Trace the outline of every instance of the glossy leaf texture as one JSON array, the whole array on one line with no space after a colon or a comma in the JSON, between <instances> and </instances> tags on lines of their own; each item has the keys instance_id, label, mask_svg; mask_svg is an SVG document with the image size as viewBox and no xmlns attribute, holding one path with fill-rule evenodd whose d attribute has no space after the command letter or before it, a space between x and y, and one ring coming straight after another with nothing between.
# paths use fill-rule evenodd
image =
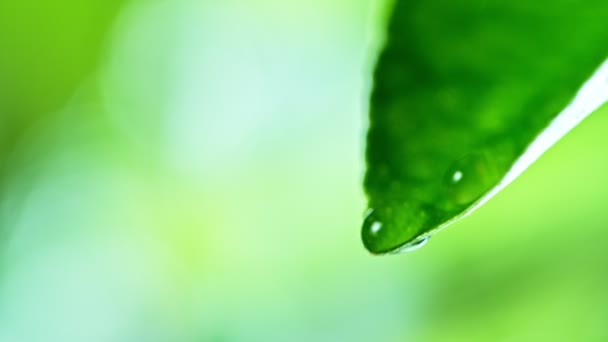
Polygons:
<instances>
[{"instance_id":1,"label":"glossy leaf texture","mask_svg":"<svg viewBox=\"0 0 608 342\"><path fill-rule=\"evenodd\" d=\"M511 1L464 0L396 0L390 20L385 46L378 58L370 107L370 124L367 140L365 189L370 207L363 224L362 237L366 249L376 254L404 251L419 245L435 232L477 208L519 175L546 150L604 102L608 94L608 66L601 66L608 56L608 2L601 0L573 1L569 0Z\"/></svg>"}]
</instances>

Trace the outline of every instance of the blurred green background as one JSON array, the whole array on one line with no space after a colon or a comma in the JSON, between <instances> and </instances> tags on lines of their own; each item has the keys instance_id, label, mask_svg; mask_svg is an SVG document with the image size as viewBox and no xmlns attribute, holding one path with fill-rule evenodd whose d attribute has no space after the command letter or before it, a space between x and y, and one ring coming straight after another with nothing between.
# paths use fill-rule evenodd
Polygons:
<instances>
[{"instance_id":1,"label":"blurred green background","mask_svg":"<svg viewBox=\"0 0 608 342\"><path fill-rule=\"evenodd\" d=\"M474 214L432 238L427 247L407 255L374 258L365 252L358 235L365 204L361 186L367 102L373 65L382 39L386 3L374 1L322 1L290 2L275 0L225 1L21 1L3 0L0 4L0 221L2 236L0 279L0 342L355 341L608 341L608 266L608 209L606 134L608 113L595 113L506 190Z\"/></svg>"}]
</instances>

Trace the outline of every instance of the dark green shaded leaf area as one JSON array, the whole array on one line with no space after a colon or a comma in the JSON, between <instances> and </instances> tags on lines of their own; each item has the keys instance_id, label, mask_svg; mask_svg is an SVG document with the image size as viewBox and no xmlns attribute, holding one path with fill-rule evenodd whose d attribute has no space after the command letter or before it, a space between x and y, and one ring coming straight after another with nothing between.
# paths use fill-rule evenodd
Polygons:
<instances>
[{"instance_id":1,"label":"dark green shaded leaf area","mask_svg":"<svg viewBox=\"0 0 608 342\"><path fill-rule=\"evenodd\" d=\"M608 56L608 2L604 0L586 1L558 0L523 1L451 0L396 0L389 25L386 44L377 61L370 110L370 124L367 143L367 171L364 183L370 209L363 224L362 237L366 248L374 254L398 251L416 244L428 235L470 210L491 190L497 186L530 144L572 100L579 90Z\"/></svg>"}]
</instances>

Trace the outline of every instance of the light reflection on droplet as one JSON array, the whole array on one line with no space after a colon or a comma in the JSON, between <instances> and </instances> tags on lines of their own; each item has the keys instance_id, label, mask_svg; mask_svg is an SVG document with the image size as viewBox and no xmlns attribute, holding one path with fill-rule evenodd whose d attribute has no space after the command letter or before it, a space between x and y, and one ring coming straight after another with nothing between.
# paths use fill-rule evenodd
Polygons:
<instances>
[{"instance_id":1,"label":"light reflection on droplet","mask_svg":"<svg viewBox=\"0 0 608 342\"><path fill-rule=\"evenodd\" d=\"M463 177L463 172L459 170L455 171L452 177L452 181L455 183L457 183L461 181Z\"/></svg>"},{"instance_id":2,"label":"light reflection on droplet","mask_svg":"<svg viewBox=\"0 0 608 342\"><path fill-rule=\"evenodd\" d=\"M370 228L370 232L375 235L376 234L380 231L382 227L382 223L377 221L373 222Z\"/></svg>"},{"instance_id":3,"label":"light reflection on droplet","mask_svg":"<svg viewBox=\"0 0 608 342\"><path fill-rule=\"evenodd\" d=\"M392 254L396 254L409 253L420 249L427 244L430 239L430 236L421 236L410 242L400 247L394 251L393 250Z\"/></svg>"},{"instance_id":4,"label":"light reflection on droplet","mask_svg":"<svg viewBox=\"0 0 608 342\"><path fill-rule=\"evenodd\" d=\"M373 208L371 208L366 211L365 215L364 224L364 229L368 231L370 235L377 235L382 228L383 225L382 222L377 219L376 215L374 215L375 212Z\"/></svg>"},{"instance_id":5,"label":"light reflection on droplet","mask_svg":"<svg viewBox=\"0 0 608 342\"><path fill-rule=\"evenodd\" d=\"M493 161L490 155L482 151L471 153L455 161L447 170L445 175L444 188L449 199L456 205L468 205L478 199L492 187L497 182L500 177L494 169Z\"/></svg>"}]
</instances>

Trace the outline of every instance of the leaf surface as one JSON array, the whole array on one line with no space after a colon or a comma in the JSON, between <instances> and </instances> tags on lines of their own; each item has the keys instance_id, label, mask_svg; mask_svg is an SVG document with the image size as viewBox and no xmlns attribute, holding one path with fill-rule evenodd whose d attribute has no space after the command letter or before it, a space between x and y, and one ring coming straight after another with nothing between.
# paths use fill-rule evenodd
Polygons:
<instances>
[{"instance_id":1,"label":"leaf surface","mask_svg":"<svg viewBox=\"0 0 608 342\"><path fill-rule=\"evenodd\" d=\"M396 0L390 20L385 46L377 61L370 107L370 124L367 140L367 170L364 184L370 208L363 223L362 238L367 250L376 254L404 251L418 245L435 232L476 209L512 181L543 153L584 118L604 103L608 95L608 66L601 66L608 56L608 3L604 0L573 1L569 0L509 1L463 0Z\"/></svg>"}]
</instances>

